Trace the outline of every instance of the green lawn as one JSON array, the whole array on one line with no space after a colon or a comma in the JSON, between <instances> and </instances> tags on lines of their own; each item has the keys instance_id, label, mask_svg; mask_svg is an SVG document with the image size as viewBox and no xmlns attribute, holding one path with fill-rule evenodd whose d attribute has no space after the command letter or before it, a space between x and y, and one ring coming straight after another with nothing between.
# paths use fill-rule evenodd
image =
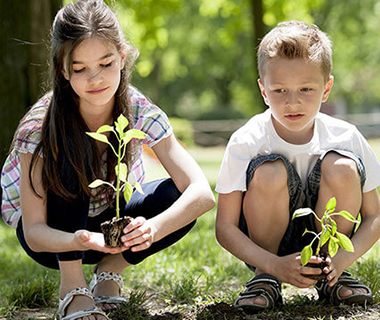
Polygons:
<instances>
[{"instance_id":1,"label":"green lawn","mask_svg":"<svg viewBox=\"0 0 380 320\"><path fill-rule=\"evenodd\" d=\"M132 266L122 274L126 283L125 294L131 295L131 300L136 303L135 307L141 311L141 305L148 301L154 301L156 308L180 313L198 312L197 319L220 319L203 317L205 308L200 314L200 306L208 306L224 302L231 305L236 297L243 284L252 277L252 273L239 261L220 247L215 238L214 227L216 208L199 218L198 222L190 234L178 243L164 251L157 254L137 266ZM18 310L36 308L51 310L56 307L59 282L59 275L58 271L49 270L33 262L23 251L17 241L14 230L8 227L4 223L0 223L0 245L2 252L0 263L0 320L4 315L8 319L20 319ZM379 290L380 286L380 266L378 259L380 252L379 242L363 257L358 262L351 266L350 271L371 287L375 294L376 303L380 302ZM202 167L210 183L214 188L218 171L223 155L223 148L195 148L189 150ZM295 306L311 305L317 315L320 308L311 301L303 298L296 293L294 299L288 301L292 307L286 312L295 313ZM151 162L148 169L148 179L154 179L166 175L162 168L157 167L157 163ZM380 159L380 139L371 141ZM91 266L87 266L85 271L89 280L91 276ZM49 319L53 316L50 311L50 316L44 317L38 317L38 319ZM323 319L319 317L309 317L308 319ZM28 315L27 320L37 319ZM280 319L278 313L272 319ZM130 305L128 310L136 310ZM222 319L241 319L237 316L233 318ZM120 319L129 317L124 314ZM140 319L135 315L133 319ZM290 286L284 286L286 290Z\"/></svg>"}]
</instances>

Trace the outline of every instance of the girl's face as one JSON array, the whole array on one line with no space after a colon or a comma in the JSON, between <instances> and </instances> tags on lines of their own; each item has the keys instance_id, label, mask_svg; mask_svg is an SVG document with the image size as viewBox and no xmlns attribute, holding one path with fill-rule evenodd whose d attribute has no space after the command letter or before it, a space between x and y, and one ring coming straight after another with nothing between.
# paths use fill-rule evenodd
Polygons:
<instances>
[{"instance_id":1,"label":"girl's face","mask_svg":"<svg viewBox=\"0 0 380 320\"><path fill-rule=\"evenodd\" d=\"M106 41L96 37L92 37L84 40L73 52L72 59L72 64L69 72L63 71L64 76L70 83L73 89L79 98L79 108L83 117L87 114L95 115L99 115L103 113L112 111L114 104L114 97L120 82L120 72L124 65L125 57L125 53L119 53L114 45Z\"/></svg>"}]
</instances>

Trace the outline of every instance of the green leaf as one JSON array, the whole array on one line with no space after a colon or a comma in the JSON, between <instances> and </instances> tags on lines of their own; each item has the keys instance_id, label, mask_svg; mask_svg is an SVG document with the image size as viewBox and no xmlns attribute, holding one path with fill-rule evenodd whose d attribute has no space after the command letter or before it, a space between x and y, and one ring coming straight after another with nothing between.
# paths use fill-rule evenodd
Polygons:
<instances>
[{"instance_id":1,"label":"green leaf","mask_svg":"<svg viewBox=\"0 0 380 320\"><path fill-rule=\"evenodd\" d=\"M320 248L321 246L322 248L325 243L326 245L326 243L330 238L331 234L330 230L326 229L325 230L322 235L321 240Z\"/></svg>"},{"instance_id":2,"label":"green leaf","mask_svg":"<svg viewBox=\"0 0 380 320\"><path fill-rule=\"evenodd\" d=\"M126 182L124 186L124 198L127 204L130 200L133 192L133 189L131 185L127 182Z\"/></svg>"},{"instance_id":3,"label":"green leaf","mask_svg":"<svg viewBox=\"0 0 380 320\"><path fill-rule=\"evenodd\" d=\"M292 219L294 219L298 217L306 216L313 213L313 212L314 211L309 208L299 208L301 209L297 209L293 214Z\"/></svg>"},{"instance_id":4,"label":"green leaf","mask_svg":"<svg viewBox=\"0 0 380 320\"><path fill-rule=\"evenodd\" d=\"M330 256L333 257L335 256L339 248L339 244L338 246L339 240L334 237L331 237L329 242L328 249Z\"/></svg>"},{"instance_id":5,"label":"green leaf","mask_svg":"<svg viewBox=\"0 0 380 320\"><path fill-rule=\"evenodd\" d=\"M118 170L118 165L115 166L115 170L116 174L122 182L126 182L127 178L128 171L127 166L125 163L121 163L120 166L120 170Z\"/></svg>"},{"instance_id":6,"label":"green leaf","mask_svg":"<svg viewBox=\"0 0 380 320\"><path fill-rule=\"evenodd\" d=\"M100 133L111 132L113 131L113 127L112 127L108 125L104 125L100 127L96 132L96 133Z\"/></svg>"},{"instance_id":7,"label":"green leaf","mask_svg":"<svg viewBox=\"0 0 380 320\"><path fill-rule=\"evenodd\" d=\"M143 139L147 136L146 135L143 131L135 129L131 129L126 132L126 133L122 135L122 140L123 138L124 143L128 143L132 138L139 139Z\"/></svg>"},{"instance_id":8,"label":"green leaf","mask_svg":"<svg viewBox=\"0 0 380 320\"><path fill-rule=\"evenodd\" d=\"M116 130L118 131L119 135L121 135L127 127L129 123L129 122L126 117L122 114L120 114L120 115L115 123Z\"/></svg>"},{"instance_id":9,"label":"green leaf","mask_svg":"<svg viewBox=\"0 0 380 320\"><path fill-rule=\"evenodd\" d=\"M139 182L134 182L136 183L132 183L132 184L135 188L140 194L144 194L144 191L143 191L141 186Z\"/></svg>"},{"instance_id":10,"label":"green leaf","mask_svg":"<svg viewBox=\"0 0 380 320\"><path fill-rule=\"evenodd\" d=\"M336 220L330 219L332 229L331 230L332 237L333 236L336 234L337 230L337 223L334 221Z\"/></svg>"},{"instance_id":11,"label":"green leaf","mask_svg":"<svg viewBox=\"0 0 380 320\"><path fill-rule=\"evenodd\" d=\"M327 202L325 210L328 212L333 212L335 210L336 206L336 199L337 198L333 197Z\"/></svg>"},{"instance_id":12,"label":"green leaf","mask_svg":"<svg viewBox=\"0 0 380 320\"><path fill-rule=\"evenodd\" d=\"M337 238L339 241L339 245L345 250L350 252L354 252L354 248L350 239L344 234L337 232L336 234Z\"/></svg>"},{"instance_id":13,"label":"green leaf","mask_svg":"<svg viewBox=\"0 0 380 320\"><path fill-rule=\"evenodd\" d=\"M307 245L309 246L305 246L301 252L301 262L302 266L305 266L307 264L311 257L313 253L312 250L311 245Z\"/></svg>"},{"instance_id":14,"label":"green leaf","mask_svg":"<svg viewBox=\"0 0 380 320\"><path fill-rule=\"evenodd\" d=\"M339 214L339 215L350 221L355 223L359 223L359 221L352 216L351 213L348 212L344 210L337 213Z\"/></svg>"},{"instance_id":15,"label":"green leaf","mask_svg":"<svg viewBox=\"0 0 380 320\"><path fill-rule=\"evenodd\" d=\"M105 143L108 143L108 139L106 135L94 132L87 132L85 133L94 139Z\"/></svg>"},{"instance_id":16,"label":"green leaf","mask_svg":"<svg viewBox=\"0 0 380 320\"><path fill-rule=\"evenodd\" d=\"M106 184L108 183L104 181L99 179L94 180L91 184L90 182L89 186L91 188L96 188L100 186L101 185Z\"/></svg>"}]
</instances>

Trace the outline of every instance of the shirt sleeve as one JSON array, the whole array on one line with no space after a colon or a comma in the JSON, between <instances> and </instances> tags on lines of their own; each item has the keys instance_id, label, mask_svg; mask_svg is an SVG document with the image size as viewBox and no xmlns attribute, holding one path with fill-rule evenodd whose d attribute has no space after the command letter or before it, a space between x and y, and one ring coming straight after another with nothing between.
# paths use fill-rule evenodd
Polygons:
<instances>
[{"instance_id":1,"label":"shirt sleeve","mask_svg":"<svg viewBox=\"0 0 380 320\"><path fill-rule=\"evenodd\" d=\"M355 153L359 154L364 165L366 175L366 179L363 188L363 192L368 192L380 186L380 164L373 150L367 141L356 128L356 133L354 136L354 142L353 140L354 149L358 149Z\"/></svg>"},{"instance_id":2,"label":"shirt sleeve","mask_svg":"<svg viewBox=\"0 0 380 320\"><path fill-rule=\"evenodd\" d=\"M238 143L232 138L226 149L219 173L216 186L216 192L221 193L230 193L234 191L246 191L246 171L250 161L252 157L249 151L247 144L243 143Z\"/></svg>"},{"instance_id":3,"label":"shirt sleeve","mask_svg":"<svg viewBox=\"0 0 380 320\"><path fill-rule=\"evenodd\" d=\"M21 120L21 124L17 131L14 139L13 150L24 154L29 153L33 154L42 137L42 129L43 121L45 117L51 98L51 93L48 93L37 102L31 109L27 114L26 118ZM40 155L42 158L42 151Z\"/></svg>"},{"instance_id":4,"label":"shirt sleeve","mask_svg":"<svg viewBox=\"0 0 380 320\"><path fill-rule=\"evenodd\" d=\"M29 153L33 154L37 146L41 139L41 125L34 123L29 123L19 129L15 138L13 149L18 152L26 154Z\"/></svg>"},{"instance_id":5,"label":"shirt sleeve","mask_svg":"<svg viewBox=\"0 0 380 320\"><path fill-rule=\"evenodd\" d=\"M142 143L152 147L156 144L161 140L171 135L173 131L168 118L164 111L163 111L157 106L153 104L145 97L140 93L133 89L131 97L132 103L132 110L134 113L134 128L142 131L146 133L146 138L139 141Z\"/></svg>"}]
</instances>

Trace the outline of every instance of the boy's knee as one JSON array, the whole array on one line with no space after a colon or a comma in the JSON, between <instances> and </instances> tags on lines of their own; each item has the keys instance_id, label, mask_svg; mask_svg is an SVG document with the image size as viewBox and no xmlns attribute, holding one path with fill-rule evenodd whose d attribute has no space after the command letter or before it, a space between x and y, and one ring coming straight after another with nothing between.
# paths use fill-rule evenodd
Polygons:
<instances>
[{"instance_id":1,"label":"boy's knee","mask_svg":"<svg viewBox=\"0 0 380 320\"><path fill-rule=\"evenodd\" d=\"M331 186L337 186L342 185L342 181L346 185L351 185L356 183L360 183L360 177L356 163L352 158L346 157L334 152L329 152L325 157L322 163L322 168L321 172L322 178L325 182Z\"/></svg>"},{"instance_id":2,"label":"boy's knee","mask_svg":"<svg viewBox=\"0 0 380 320\"><path fill-rule=\"evenodd\" d=\"M256 169L254 173L251 181L248 188L256 187L254 188L259 188L266 191L274 192L279 190L283 190L287 185L287 171L284 162L280 159L274 161L269 161L265 162L258 167Z\"/></svg>"}]
</instances>

